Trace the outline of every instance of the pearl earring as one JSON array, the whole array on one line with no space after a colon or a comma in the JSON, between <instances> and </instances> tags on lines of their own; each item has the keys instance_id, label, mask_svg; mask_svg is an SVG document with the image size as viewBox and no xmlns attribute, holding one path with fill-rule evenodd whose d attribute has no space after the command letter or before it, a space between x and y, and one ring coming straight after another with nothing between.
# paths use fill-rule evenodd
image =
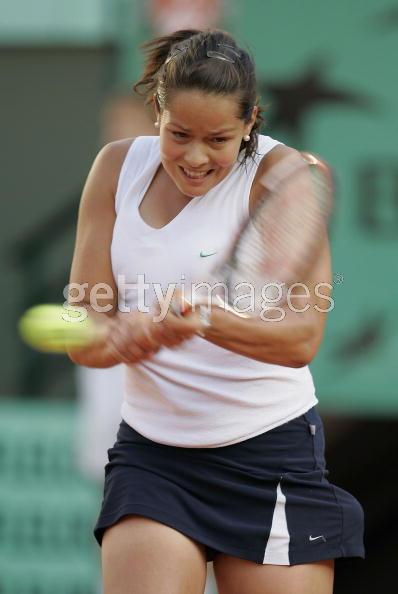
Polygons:
<instances>
[{"instance_id":1,"label":"pearl earring","mask_svg":"<svg viewBox=\"0 0 398 594\"><path fill-rule=\"evenodd\" d=\"M244 141L247 142L250 140L250 135L245 135L243 138Z\"/></svg>"},{"instance_id":2,"label":"pearl earring","mask_svg":"<svg viewBox=\"0 0 398 594\"><path fill-rule=\"evenodd\" d=\"M157 122L154 122L154 126L155 128L159 128L160 126L160 125L159 121L155 121Z\"/></svg>"}]
</instances>

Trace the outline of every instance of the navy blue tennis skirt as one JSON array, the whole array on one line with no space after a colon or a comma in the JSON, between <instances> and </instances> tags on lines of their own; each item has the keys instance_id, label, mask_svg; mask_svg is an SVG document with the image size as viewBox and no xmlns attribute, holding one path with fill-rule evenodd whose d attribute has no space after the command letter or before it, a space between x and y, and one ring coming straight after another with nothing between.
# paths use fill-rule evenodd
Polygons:
<instances>
[{"instance_id":1,"label":"navy blue tennis skirt","mask_svg":"<svg viewBox=\"0 0 398 594\"><path fill-rule=\"evenodd\" d=\"M364 556L363 536L364 522L362 507L352 495L328 481L324 455L324 436L322 422L315 408L289 422L257 436L235 444L216 448L184 448L165 445L149 440L122 421L114 447L108 451L109 461L105 468L105 487L101 512L93 532L100 546L106 529L128 515L144 516L170 526L205 546L208 561L212 561L219 552L262 564L293 565L321 560Z\"/></svg>"}]
</instances>

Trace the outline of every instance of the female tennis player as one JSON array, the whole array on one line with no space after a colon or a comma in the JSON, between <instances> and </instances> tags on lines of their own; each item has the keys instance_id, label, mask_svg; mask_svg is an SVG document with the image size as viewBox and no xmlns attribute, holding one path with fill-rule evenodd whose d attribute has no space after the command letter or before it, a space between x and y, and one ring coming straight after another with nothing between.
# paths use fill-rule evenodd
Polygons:
<instances>
[{"instance_id":1,"label":"female tennis player","mask_svg":"<svg viewBox=\"0 0 398 594\"><path fill-rule=\"evenodd\" d=\"M105 471L105 492L95 535L102 548L104 594L203 594L207 561L213 560L219 594L329 594L333 591L334 559L363 556L363 509L353 496L328 481L325 464L323 426L316 407L318 401L308 366L320 346L326 317L327 293L313 290L318 284L331 282L330 255L325 236L304 279L308 291L296 290L294 308L285 303L262 317L256 308L249 316L215 304L206 315L186 297L186 288L207 279L216 262L223 259L244 220L253 213L265 187L259 182L274 166L297 151L259 132L262 111L258 104L254 66L251 56L224 30L185 30L147 42L145 71L135 86L153 105L159 135L112 142L98 153L83 192L70 282L85 286L84 302L93 318L106 330L93 346L69 355L78 364L102 368L125 362L125 390L121 425ZM171 306L169 289L179 286L178 305ZM95 307L90 296L98 285L103 289Z\"/></svg>"}]
</instances>

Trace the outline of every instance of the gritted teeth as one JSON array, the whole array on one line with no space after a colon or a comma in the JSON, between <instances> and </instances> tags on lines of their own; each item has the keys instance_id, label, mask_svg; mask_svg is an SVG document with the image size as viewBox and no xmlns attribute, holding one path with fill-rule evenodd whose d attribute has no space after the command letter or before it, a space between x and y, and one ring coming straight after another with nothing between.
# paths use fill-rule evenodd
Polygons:
<instances>
[{"instance_id":1,"label":"gritted teeth","mask_svg":"<svg viewBox=\"0 0 398 594\"><path fill-rule=\"evenodd\" d=\"M210 174L213 170L211 169L204 172L193 172L181 167L182 170L186 176L192 179L200 179L205 177Z\"/></svg>"}]
</instances>

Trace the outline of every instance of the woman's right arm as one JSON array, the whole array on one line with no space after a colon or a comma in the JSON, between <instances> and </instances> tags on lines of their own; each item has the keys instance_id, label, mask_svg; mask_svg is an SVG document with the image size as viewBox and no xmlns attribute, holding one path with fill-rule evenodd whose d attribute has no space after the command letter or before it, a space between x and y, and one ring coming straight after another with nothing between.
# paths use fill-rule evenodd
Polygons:
<instances>
[{"instance_id":1,"label":"woman's right arm","mask_svg":"<svg viewBox=\"0 0 398 594\"><path fill-rule=\"evenodd\" d=\"M83 192L79 209L76 239L71 271L68 301L72 305L85 307L91 319L104 328L104 338L99 339L88 348L68 353L72 362L90 367L109 367L121 362L114 349L109 348L109 342L105 337L113 322L117 309L117 289L112 271L110 249L115 219L115 196L120 171L128 150L132 142L131 138L107 144L98 154L89 173ZM97 291L97 304L107 309L106 313L97 311L93 307L92 297L100 283L108 288Z\"/></svg>"},{"instance_id":2,"label":"woman's right arm","mask_svg":"<svg viewBox=\"0 0 398 594\"><path fill-rule=\"evenodd\" d=\"M88 176L83 192L79 210L76 241L70 277L68 301L70 305L85 307L90 317L103 331L95 342L82 349L70 351L69 356L74 363L89 367L110 367L119 363L133 364L150 357L162 347L173 347L192 337L202 325L197 317L188 315L183 319L169 313L163 322L155 322L152 314L136 311L123 313L118 310L118 293L111 265L111 243L116 216L115 211L115 196L120 170L132 140L128 139L106 145L99 153ZM98 311L98 305L103 309L108 311Z\"/></svg>"}]
</instances>

